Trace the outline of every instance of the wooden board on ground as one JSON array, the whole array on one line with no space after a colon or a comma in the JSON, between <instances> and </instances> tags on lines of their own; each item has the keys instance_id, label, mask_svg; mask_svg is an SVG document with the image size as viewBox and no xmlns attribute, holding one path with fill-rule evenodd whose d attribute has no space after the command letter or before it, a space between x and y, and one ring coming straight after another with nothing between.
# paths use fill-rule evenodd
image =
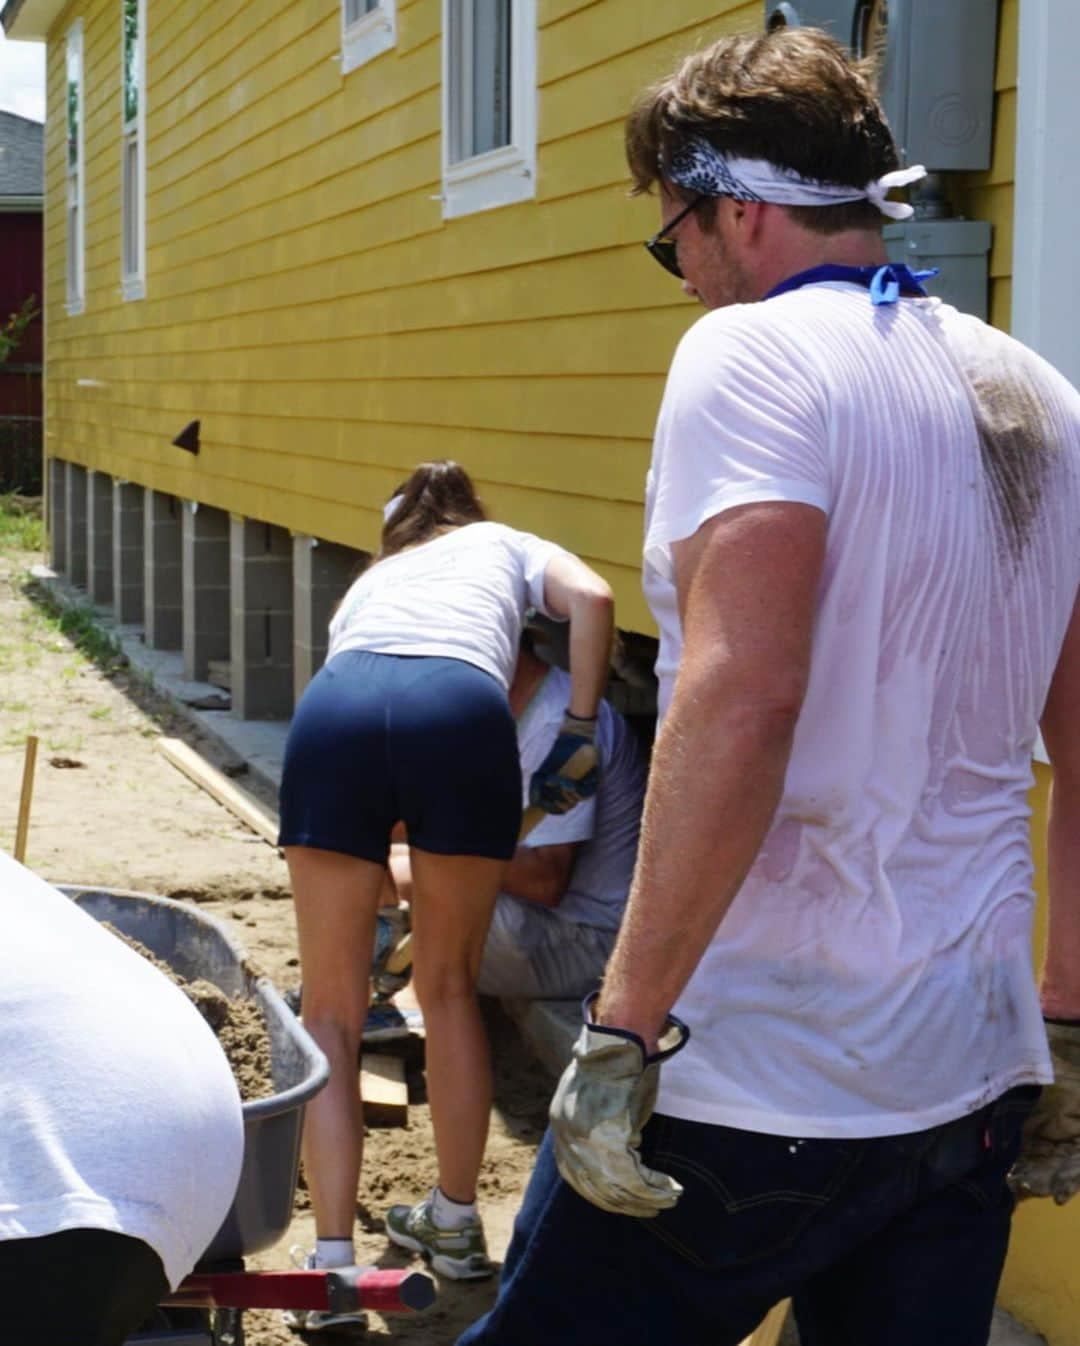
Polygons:
<instances>
[{"instance_id":1,"label":"wooden board on ground","mask_svg":"<svg viewBox=\"0 0 1080 1346\"><path fill-rule=\"evenodd\" d=\"M785 1300L773 1308L752 1335L745 1339L741 1346L777 1346L787 1320L790 1304L790 1300Z\"/></svg>"},{"instance_id":2,"label":"wooden board on ground","mask_svg":"<svg viewBox=\"0 0 1080 1346\"><path fill-rule=\"evenodd\" d=\"M363 1053L361 1060L360 1084L365 1123L375 1126L406 1126L408 1118L408 1096L404 1060L397 1056L372 1053Z\"/></svg>"},{"instance_id":3,"label":"wooden board on ground","mask_svg":"<svg viewBox=\"0 0 1080 1346\"><path fill-rule=\"evenodd\" d=\"M186 775L237 817L243 823L270 845L276 847L278 831L276 822L251 798L239 789L184 742L175 738L163 737L157 741L158 749L170 763Z\"/></svg>"}]
</instances>

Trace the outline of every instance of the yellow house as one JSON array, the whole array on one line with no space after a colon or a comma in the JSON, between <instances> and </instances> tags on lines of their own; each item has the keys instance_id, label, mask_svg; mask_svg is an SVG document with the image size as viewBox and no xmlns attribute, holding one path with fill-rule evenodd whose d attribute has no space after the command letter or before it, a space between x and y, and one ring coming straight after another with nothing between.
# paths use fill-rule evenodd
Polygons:
<instances>
[{"instance_id":1,"label":"yellow house","mask_svg":"<svg viewBox=\"0 0 1080 1346\"><path fill-rule=\"evenodd\" d=\"M627 199L620 126L632 95L687 50L724 32L762 25L763 0L311 0L226 4L202 0L8 0L1 16L8 37L49 42L46 148L46 443L53 564L160 648L181 650L190 677L229 660L236 714L284 717L321 653L326 614L358 550L375 546L382 502L417 460L452 455L473 472L497 518L557 539L593 563L614 585L621 627L651 632L639 585L642 488L652 426L672 346L697 312L639 247L656 226L654 203ZM954 185L966 213L992 222L990 313L1080 382L1080 350L1060 295L1080 292L1071 206L1080 198L1080 167L1070 141L1080 90L1069 64L1080 22L1076 0L1000 0L993 166ZM1020 1210L1002 1300L1059 1346L1080 1346L1080 1201L1061 1211L1032 1203ZM1042 836L1048 768L1037 764L1036 837Z\"/></svg>"}]
</instances>

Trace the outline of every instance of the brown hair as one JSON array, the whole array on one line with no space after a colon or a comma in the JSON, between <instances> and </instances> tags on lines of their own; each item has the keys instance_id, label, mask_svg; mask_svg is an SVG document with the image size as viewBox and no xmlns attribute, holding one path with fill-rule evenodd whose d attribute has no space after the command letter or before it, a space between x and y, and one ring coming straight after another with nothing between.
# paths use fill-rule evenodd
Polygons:
<instances>
[{"instance_id":1,"label":"brown hair","mask_svg":"<svg viewBox=\"0 0 1080 1346\"><path fill-rule=\"evenodd\" d=\"M442 533L470 523L484 521L487 516L467 472L452 460L436 460L420 464L408 479L397 488L393 495L402 497L382 529L379 559L384 559L405 549L427 541Z\"/></svg>"},{"instance_id":2,"label":"brown hair","mask_svg":"<svg viewBox=\"0 0 1080 1346\"><path fill-rule=\"evenodd\" d=\"M835 41L817 29L782 27L765 34L726 37L686 58L674 74L641 93L626 123L626 152L636 194L647 192L663 175L662 166L689 136L702 136L724 154L767 160L809 179L861 188L899 165L897 149L874 90L872 62L854 62ZM867 200L830 206L785 208L804 228L827 234L849 229L880 228L885 219ZM672 190L689 199L690 194L673 185Z\"/></svg>"}]
</instances>

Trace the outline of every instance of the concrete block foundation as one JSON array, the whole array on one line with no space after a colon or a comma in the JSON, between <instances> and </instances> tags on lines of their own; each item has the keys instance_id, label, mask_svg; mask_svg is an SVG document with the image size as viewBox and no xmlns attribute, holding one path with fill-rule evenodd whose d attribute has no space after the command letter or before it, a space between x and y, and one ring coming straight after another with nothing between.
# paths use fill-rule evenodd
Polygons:
<instances>
[{"instance_id":1,"label":"concrete block foundation","mask_svg":"<svg viewBox=\"0 0 1080 1346\"><path fill-rule=\"evenodd\" d=\"M182 644L186 678L205 681L211 660L227 660L230 656L230 521L227 512L187 500L181 509L182 567Z\"/></svg>"},{"instance_id":2,"label":"concrete block foundation","mask_svg":"<svg viewBox=\"0 0 1080 1346\"><path fill-rule=\"evenodd\" d=\"M120 624L137 624L144 620L144 540L145 518L144 488L134 483L114 480L112 484L113 601L115 619Z\"/></svg>"},{"instance_id":3,"label":"concrete block foundation","mask_svg":"<svg viewBox=\"0 0 1080 1346\"><path fill-rule=\"evenodd\" d=\"M92 470L87 473L87 590L92 603L110 605L113 599L113 482L110 475Z\"/></svg>"},{"instance_id":4,"label":"concrete block foundation","mask_svg":"<svg viewBox=\"0 0 1080 1346\"><path fill-rule=\"evenodd\" d=\"M65 553L67 577L74 586L85 587L87 582L87 470L79 464L65 463L65 492L66 496L65 519Z\"/></svg>"},{"instance_id":5,"label":"concrete block foundation","mask_svg":"<svg viewBox=\"0 0 1080 1346\"><path fill-rule=\"evenodd\" d=\"M145 643L152 649L179 650L182 646L182 557L181 502L174 497L143 487L143 619Z\"/></svg>"},{"instance_id":6,"label":"concrete block foundation","mask_svg":"<svg viewBox=\"0 0 1080 1346\"><path fill-rule=\"evenodd\" d=\"M233 714L242 719L287 719L291 714L293 706L293 556L289 534L282 528L234 515L230 521L231 631L231 689Z\"/></svg>"},{"instance_id":7,"label":"concrete block foundation","mask_svg":"<svg viewBox=\"0 0 1080 1346\"><path fill-rule=\"evenodd\" d=\"M334 609L367 558L367 553L338 544L323 542L309 535L293 535L293 675L294 699L298 701L308 683L325 660L328 638L327 628Z\"/></svg>"}]
</instances>

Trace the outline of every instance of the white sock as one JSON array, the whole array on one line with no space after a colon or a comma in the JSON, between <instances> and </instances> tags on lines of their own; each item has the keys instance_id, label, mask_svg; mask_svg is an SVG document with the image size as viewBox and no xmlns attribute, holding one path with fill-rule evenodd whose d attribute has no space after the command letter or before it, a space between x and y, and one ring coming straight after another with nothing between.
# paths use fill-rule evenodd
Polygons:
<instances>
[{"instance_id":1,"label":"white sock","mask_svg":"<svg viewBox=\"0 0 1080 1346\"><path fill-rule=\"evenodd\" d=\"M317 1239L315 1253L315 1269L329 1269L355 1265L355 1253L352 1239Z\"/></svg>"},{"instance_id":2,"label":"white sock","mask_svg":"<svg viewBox=\"0 0 1080 1346\"><path fill-rule=\"evenodd\" d=\"M437 1185L432 1192L432 1218L435 1225L443 1230L458 1230L477 1220L476 1202L461 1203L448 1198Z\"/></svg>"}]
</instances>

